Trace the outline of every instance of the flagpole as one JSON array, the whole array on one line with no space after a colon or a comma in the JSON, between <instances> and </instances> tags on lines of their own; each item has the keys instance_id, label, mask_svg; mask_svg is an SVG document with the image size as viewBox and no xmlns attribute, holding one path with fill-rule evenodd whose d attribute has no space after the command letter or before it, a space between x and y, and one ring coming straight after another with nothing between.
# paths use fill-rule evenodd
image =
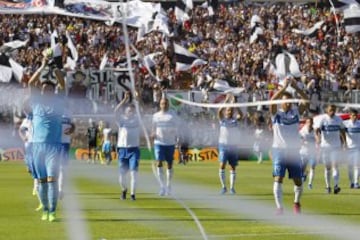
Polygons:
<instances>
[{"instance_id":1,"label":"flagpole","mask_svg":"<svg viewBox=\"0 0 360 240\"><path fill-rule=\"evenodd\" d=\"M339 22L338 19L336 12L336 10L332 1L333 0L329 0L330 6L331 4L331 9L334 15L335 19L336 26L337 36L337 45L339 44L340 40Z\"/></svg>"}]
</instances>

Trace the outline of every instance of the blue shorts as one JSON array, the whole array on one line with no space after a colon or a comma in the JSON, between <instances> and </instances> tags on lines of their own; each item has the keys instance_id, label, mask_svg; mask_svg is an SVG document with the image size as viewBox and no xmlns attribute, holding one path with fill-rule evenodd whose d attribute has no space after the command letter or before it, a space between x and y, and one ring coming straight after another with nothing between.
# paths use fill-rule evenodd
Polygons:
<instances>
[{"instance_id":1,"label":"blue shorts","mask_svg":"<svg viewBox=\"0 0 360 240\"><path fill-rule=\"evenodd\" d=\"M27 143L25 146L25 152L24 161L31 175L35 180L37 177L35 173L34 165L33 161L32 150L32 143Z\"/></svg>"},{"instance_id":2,"label":"blue shorts","mask_svg":"<svg viewBox=\"0 0 360 240\"><path fill-rule=\"evenodd\" d=\"M160 161L165 161L169 164L172 164L174 159L174 155L175 147L174 145L161 145L155 144L154 147L155 160Z\"/></svg>"},{"instance_id":3,"label":"blue shorts","mask_svg":"<svg viewBox=\"0 0 360 240\"><path fill-rule=\"evenodd\" d=\"M111 145L110 141L105 141L102 146L102 152L106 153L110 153L111 151Z\"/></svg>"},{"instance_id":4,"label":"blue shorts","mask_svg":"<svg viewBox=\"0 0 360 240\"><path fill-rule=\"evenodd\" d=\"M118 160L119 168L124 169L137 171L138 169L140 157L140 151L139 147L132 147L128 148L118 148Z\"/></svg>"},{"instance_id":5,"label":"blue shorts","mask_svg":"<svg viewBox=\"0 0 360 240\"><path fill-rule=\"evenodd\" d=\"M272 148L273 173L273 176L285 177L285 173L287 169L288 171L288 177L294 179L299 178L299 180L302 176L302 165L300 157L299 150L293 149L286 149Z\"/></svg>"},{"instance_id":6,"label":"blue shorts","mask_svg":"<svg viewBox=\"0 0 360 240\"><path fill-rule=\"evenodd\" d=\"M219 156L218 158L219 162L227 164L226 163L228 162L230 166L236 166L238 165L239 155L239 151L237 147L231 146L221 146L221 144L218 148L219 152Z\"/></svg>"},{"instance_id":7,"label":"blue shorts","mask_svg":"<svg viewBox=\"0 0 360 240\"><path fill-rule=\"evenodd\" d=\"M62 143L61 146L60 155L60 159L61 165L65 166L68 165L69 159L69 153L70 147L70 143Z\"/></svg>"},{"instance_id":8,"label":"blue shorts","mask_svg":"<svg viewBox=\"0 0 360 240\"><path fill-rule=\"evenodd\" d=\"M37 178L42 179L49 177L53 177L57 178L59 173L60 163L60 162L58 158L61 148L61 144L47 143L33 143L33 148L32 146L34 168Z\"/></svg>"}]
</instances>

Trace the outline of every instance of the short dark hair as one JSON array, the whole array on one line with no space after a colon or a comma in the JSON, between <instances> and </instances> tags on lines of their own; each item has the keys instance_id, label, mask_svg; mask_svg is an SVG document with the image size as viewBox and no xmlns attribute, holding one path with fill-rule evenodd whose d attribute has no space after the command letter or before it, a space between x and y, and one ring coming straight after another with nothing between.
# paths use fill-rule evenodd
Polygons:
<instances>
[{"instance_id":1,"label":"short dark hair","mask_svg":"<svg viewBox=\"0 0 360 240\"><path fill-rule=\"evenodd\" d=\"M356 114L357 116L358 112L356 109L352 108L349 110L350 115L351 114Z\"/></svg>"}]
</instances>

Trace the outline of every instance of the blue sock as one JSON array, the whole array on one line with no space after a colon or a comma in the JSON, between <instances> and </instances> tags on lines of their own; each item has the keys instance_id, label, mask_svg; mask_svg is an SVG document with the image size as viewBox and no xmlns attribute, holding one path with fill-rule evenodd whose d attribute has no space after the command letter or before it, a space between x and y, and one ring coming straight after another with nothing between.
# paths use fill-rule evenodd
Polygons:
<instances>
[{"instance_id":1,"label":"blue sock","mask_svg":"<svg viewBox=\"0 0 360 240\"><path fill-rule=\"evenodd\" d=\"M46 211L50 210L49 209L48 192L48 183L46 182L40 182L39 185L39 190L38 188L39 194L38 192L40 200L43 206L43 210Z\"/></svg>"},{"instance_id":2,"label":"blue sock","mask_svg":"<svg viewBox=\"0 0 360 240\"><path fill-rule=\"evenodd\" d=\"M56 182L48 182L48 190L49 208L49 212L55 212L56 210L58 198L58 183Z\"/></svg>"}]
</instances>

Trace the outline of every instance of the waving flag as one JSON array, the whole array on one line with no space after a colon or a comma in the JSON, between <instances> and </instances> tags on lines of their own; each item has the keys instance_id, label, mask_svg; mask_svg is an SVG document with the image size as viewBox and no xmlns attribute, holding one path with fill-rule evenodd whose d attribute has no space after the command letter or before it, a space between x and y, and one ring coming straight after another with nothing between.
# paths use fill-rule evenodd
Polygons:
<instances>
[{"instance_id":1,"label":"waving flag","mask_svg":"<svg viewBox=\"0 0 360 240\"><path fill-rule=\"evenodd\" d=\"M284 52L277 55L275 61L276 67L275 65L276 70L276 74L279 78L283 78L289 75L293 76L294 77L300 77L302 74L300 70L299 65L294 55L293 55L286 51L284 51Z\"/></svg>"},{"instance_id":2,"label":"waving flag","mask_svg":"<svg viewBox=\"0 0 360 240\"><path fill-rule=\"evenodd\" d=\"M21 82L23 76L24 68L7 55L8 54L1 53L0 56L0 82L8 83L12 81L16 80L19 82Z\"/></svg>"},{"instance_id":3,"label":"waving flag","mask_svg":"<svg viewBox=\"0 0 360 240\"><path fill-rule=\"evenodd\" d=\"M201 59L197 56L189 51L183 47L179 45L174 43L174 48L176 59L176 71L185 71L191 69L192 67L206 64L207 62Z\"/></svg>"},{"instance_id":4,"label":"waving flag","mask_svg":"<svg viewBox=\"0 0 360 240\"><path fill-rule=\"evenodd\" d=\"M250 38L250 44L254 42L258 39L258 36L263 34L263 29L261 27L261 18L257 15L253 15L250 22L251 33Z\"/></svg>"},{"instance_id":5,"label":"waving flag","mask_svg":"<svg viewBox=\"0 0 360 240\"><path fill-rule=\"evenodd\" d=\"M189 12L193 8L193 4L192 0L177 0L175 8L175 15L178 22L183 22L190 19Z\"/></svg>"},{"instance_id":6,"label":"waving flag","mask_svg":"<svg viewBox=\"0 0 360 240\"><path fill-rule=\"evenodd\" d=\"M299 34L304 35L311 37L315 37L316 36L319 29L321 29L321 28L324 23L324 21L320 21L316 23L315 22L314 26L308 29L302 30L297 29L293 29L292 32Z\"/></svg>"},{"instance_id":7,"label":"waving flag","mask_svg":"<svg viewBox=\"0 0 360 240\"><path fill-rule=\"evenodd\" d=\"M345 9L344 12L344 19L345 31L348 33L353 33L360 32L360 5L358 4L353 4L349 6L351 7Z\"/></svg>"}]
</instances>

